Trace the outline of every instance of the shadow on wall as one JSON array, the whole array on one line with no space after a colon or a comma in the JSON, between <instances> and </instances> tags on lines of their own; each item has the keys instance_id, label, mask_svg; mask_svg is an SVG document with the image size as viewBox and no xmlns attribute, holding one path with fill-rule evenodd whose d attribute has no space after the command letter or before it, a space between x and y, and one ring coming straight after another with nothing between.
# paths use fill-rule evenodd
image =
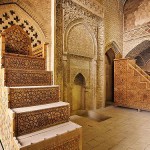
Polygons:
<instances>
[{"instance_id":1,"label":"shadow on wall","mask_svg":"<svg viewBox=\"0 0 150 150\"><path fill-rule=\"evenodd\" d=\"M135 59L136 60L136 64L144 70L145 72L150 73L150 41L147 40L143 42L138 45L126 55L126 59L127 58Z\"/></svg>"},{"instance_id":2,"label":"shadow on wall","mask_svg":"<svg viewBox=\"0 0 150 150\"><path fill-rule=\"evenodd\" d=\"M77 74L74 80L73 88L72 89L72 111L74 111L74 112L78 110L84 110L85 108L85 85L86 85L84 76L80 73L78 74Z\"/></svg>"},{"instance_id":3,"label":"shadow on wall","mask_svg":"<svg viewBox=\"0 0 150 150\"><path fill-rule=\"evenodd\" d=\"M114 91L113 93L114 89L114 64L115 54L113 50L111 49L110 49L106 52L105 57L106 62L105 60L106 76L106 106L111 105L114 101Z\"/></svg>"}]
</instances>

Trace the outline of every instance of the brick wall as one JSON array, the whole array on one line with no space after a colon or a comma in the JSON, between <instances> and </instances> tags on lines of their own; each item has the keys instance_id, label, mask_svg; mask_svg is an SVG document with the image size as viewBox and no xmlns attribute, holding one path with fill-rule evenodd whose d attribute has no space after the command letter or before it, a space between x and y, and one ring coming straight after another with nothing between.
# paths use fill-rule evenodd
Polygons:
<instances>
[{"instance_id":1,"label":"brick wall","mask_svg":"<svg viewBox=\"0 0 150 150\"><path fill-rule=\"evenodd\" d=\"M105 24L105 46L106 46L114 41L117 45L119 47L120 53L122 53L123 45L123 17L122 12L123 6L121 1L115 0L107 0L104 2L105 10L105 18L104 16ZM108 50L107 48L106 50Z\"/></svg>"},{"instance_id":2,"label":"brick wall","mask_svg":"<svg viewBox=\"0 0 150 150\"><path fill-rule=\"evenodd\" d=\"M38 0L23 0L23 1L27 6L33 10L34 10L34 13L37 14L40 19L41 23L43 24L47 33L46 32L46 36L49 40L50 38L50 27L51 21L50 23L51 19L51 0L42 0L44 1Z\"/></svg>"}]
</instances>

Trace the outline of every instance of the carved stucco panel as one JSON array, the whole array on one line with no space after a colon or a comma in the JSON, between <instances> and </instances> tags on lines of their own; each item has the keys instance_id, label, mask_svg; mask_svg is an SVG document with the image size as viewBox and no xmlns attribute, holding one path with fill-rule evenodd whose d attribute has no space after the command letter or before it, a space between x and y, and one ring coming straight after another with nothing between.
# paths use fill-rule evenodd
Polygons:
<instances>
[{"instance_id":1,"label":"carved stucco panel","mask_svg":"<svg viewBox=\"0 0 150 150\"><path fill-rule=\"evenodd\" d=\"M66 49L68 50L68 53L82 56L90 57L94 57L94 52L95 48L93 38L92 36L85 26L81 23L77 24L71 28L67 36L66 47L67 45Z\"/></svg>"},{"instance_id":2,"label":"carved stucco panel","mask_svg":"<svg viewBox=\"0 0 150 150\"><path fill-rule=\"evenodd\" d=\"M105 68L100 69L103 64L104 60L103 56L103 45L104 47L103 34L104 30L103 25L103 19L98 16L92 13L92 12L71 0L57 0L57 25L56 32L57 30L56 39L56 45L57 49L55 57L56 59L56 70L57 78L55 79L57 83L61 83L62 90L64 94L63 95L64 99L71 103L72 95L71 90L74 79L77 74L80 73L85 77L86 83L86 97L88 97L89 105L90 106L94 105L94 109L96 106L96 101L103 101L104 97L102 91L96 92L103 87L97 88L97 82L102 83L103 83L104 71L102 70ZM72 58L76 60L74 64L78 64L78 66L73 66L71 60L72 62ZM91 41L89 46L88 44L84 46L84 38L86 42L87 41ZM103 62L101 63L97 63L97 56ZM89 63L88 68L84 67L85 63ZM77 44L80 38L81 45ZM82 37L80 31L81 31L84 36L83 38ZM75 37L79 39L74 42ZM96 97L97 92L100 96ZM103 36L98 37L100 33ZM99 81L96 80L99 75ZM84 63L79 62L82 60ZM97 99L93 99L94 96ZM100 104L98 107L101 108ZM101 29L99 33L99 28ZM84 27L84 31L82 31ZM87 49L86 51L86 47L88 47ZM88 49L92 49L91 51ZM85 39L84 37L87 36Z\"/></svg>"},{"instance_id":3,"label":"carved stucco panel","mask_svg":"<svg viewBox=\"0 0 150 150\"><path fill-rule=\"evenodd\" d=\"M96 38L97 36L97 28L98 24L103 20L101 18L93 14L89 11L85 9L83 9L83 7L71 1L69 2L65 2L64 7L64 32L67 29L70 23L74 22L74 20L83 19L83 21L84 23L89 25L93 31L92 31L95 35Z\"/></svg>"}]
</instances>

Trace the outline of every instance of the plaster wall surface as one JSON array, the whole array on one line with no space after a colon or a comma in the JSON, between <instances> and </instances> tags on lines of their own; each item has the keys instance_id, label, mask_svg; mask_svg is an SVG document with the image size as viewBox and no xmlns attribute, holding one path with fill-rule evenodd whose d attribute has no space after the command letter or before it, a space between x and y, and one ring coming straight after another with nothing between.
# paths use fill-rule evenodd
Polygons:
<instances>
[{"instance_id":1,"label":"plaster wall surface","mask_svg":"<svg viewBox=\"0 0 150 150\"><path fill-rule=\"evenodd\" d=\"M118 51L120 51L120 53L122 53L123 47L123 13L122 11L123 7L122 2L121 2L117 0L106 0L104 1L105 11L104 17L105 27L105 47L111 43L114 42L116 43ZM106 51L110 49L105 49Z\"/></svg>"},{"instance_id":2,"label":"plaster wall surface","mask_svg":"<svg viewBox=\"0 0 150 150\"><path fill-rule=\"evenodd\" d=\"M124 57L135 47L141 43L146 40L150 40L150 1L148 0L129 0L125 3L124 10L124 38L123 55Z\"/></svg>"}]
</instances>

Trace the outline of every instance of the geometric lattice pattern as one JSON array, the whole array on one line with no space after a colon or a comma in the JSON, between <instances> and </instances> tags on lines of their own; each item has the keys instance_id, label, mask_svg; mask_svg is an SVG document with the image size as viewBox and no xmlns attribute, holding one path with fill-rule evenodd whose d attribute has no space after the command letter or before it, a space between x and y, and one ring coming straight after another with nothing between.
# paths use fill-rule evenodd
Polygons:
<instances>
[{"instance_id":1,"label":"geometric lattice pattern","mask_svg":"<svg viewBox=\"0 0 150 150\"><path fill-rule=\"evenodd\" d=\"M139 109L144 110L150 110L150 76L147 74L140 68L136 65L134 60L122 59L118 60L115 60L115 91L114 89L115 95L115 105L120 106Z\"/></svg>"},{"instance_id":2,"label":"geometric lattice pattern","mask_svg":"<svg viewBox=\"0 0 150 150\"><path fill-rule=\"evenodd\" d=\"M12 26L17 25L21 27L27 34L30 38L32 45L32 47L36 47L36 46L41 44L41 40L38 34L38 33L28 20L26 20L20 17L19 16L13 9L10 10L2 14L0 14L0 34L4 31Z\"/></svg>"}]
</instances>

